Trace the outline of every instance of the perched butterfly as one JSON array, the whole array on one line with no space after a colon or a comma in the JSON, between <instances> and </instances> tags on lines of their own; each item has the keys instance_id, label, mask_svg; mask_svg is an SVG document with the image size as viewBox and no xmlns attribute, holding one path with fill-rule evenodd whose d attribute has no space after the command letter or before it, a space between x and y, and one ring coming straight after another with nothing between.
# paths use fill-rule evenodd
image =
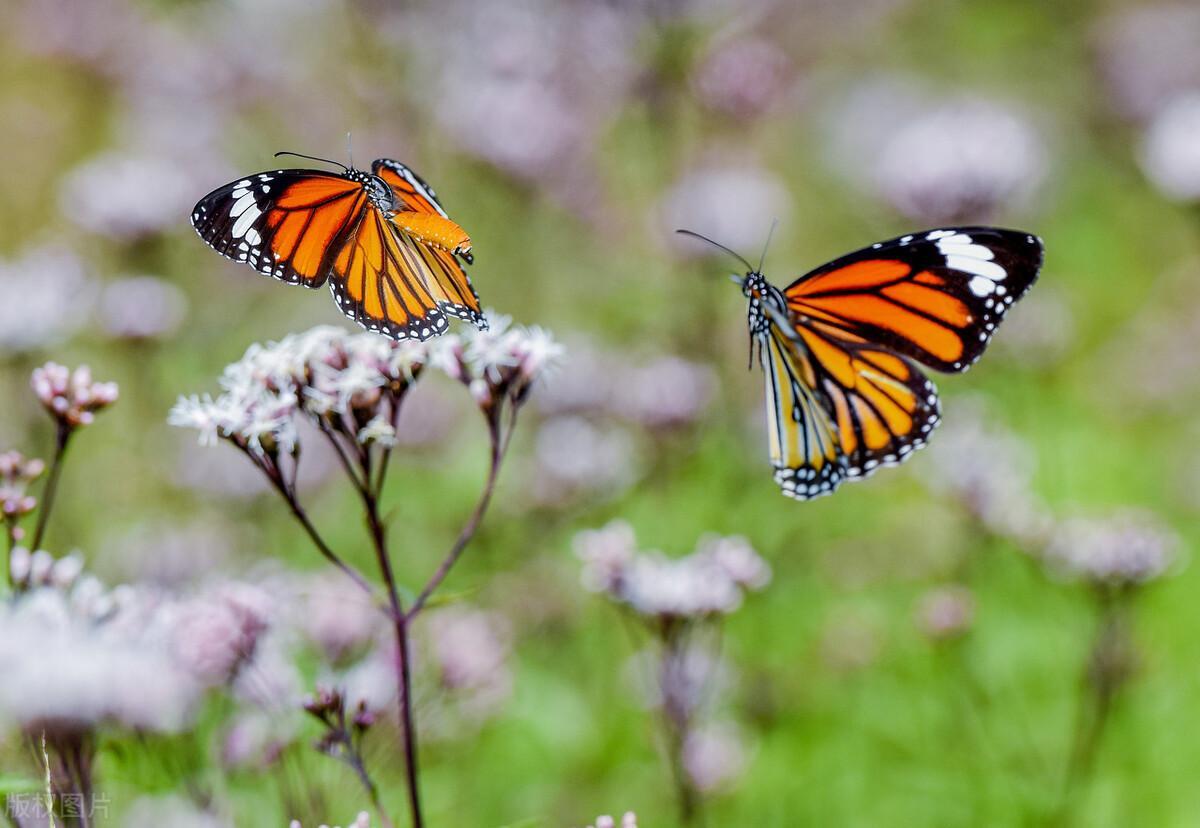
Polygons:
<instances>
[{"instance_id":1,"label":"perched butterfly","mask_svg":"<svg viewBox=\"0 0 1200 828\"><path fill-rule=\"evenodd\" d=\"M370 173L343 166L343 172L292 169L253 174L213 191L197 203L190 220L202 239L219 253L284 282L319 289L327 280L341 311L359 324L397 339L425 339L446 332L450 315L487 328L476 293L458 260L473 262L469 237L461 227L449 219L430 187L412 170L394 160L375 160Z\"/></svg>"},{"instance_id":2,"label":"perched butterfly","mask_svg":"<svg viewBox=\"0 0 1200 828\"><path fill-rule=\"evenodd\" d=\"M937 391L917 364L942 372L964 372L981 356L1006 311L1035 282L1043 259L1040 239L1023 232L983 227L965 227L933 230L878 243L818 268L781 290L768 283L761 272L733 253L748 269L744 277L733 277L749 300L749 329L765 373L770 454L775 479L787 496L802 500L832 493L844 479L863 479L880 466L897 464L923 445L941 417Z\"/></svg>"}]
</instances>

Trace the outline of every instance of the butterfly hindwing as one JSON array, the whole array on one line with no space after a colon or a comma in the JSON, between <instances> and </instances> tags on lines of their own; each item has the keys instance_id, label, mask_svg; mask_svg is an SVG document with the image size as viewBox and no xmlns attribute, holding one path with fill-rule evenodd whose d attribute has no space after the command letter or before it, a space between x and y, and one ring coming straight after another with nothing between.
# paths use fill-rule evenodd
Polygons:
<instances>
[{"instance_id":1,"label":"butterfly hindwing","mask_svg":"<svg viewBox=\"0 0 1200 828\"><path fill-rule=\"evenodd\" d=\"M821 323L850 337L858 338L941 371L956 372L966 370L983 352L1007 309L1028 290L1036 279L1042 260L1042 242L1028 233L984 227L965 227L934 230L900 237L842 257L798 279L784 291L789 309L803 323Z\"/></svg>"}]
</instances>

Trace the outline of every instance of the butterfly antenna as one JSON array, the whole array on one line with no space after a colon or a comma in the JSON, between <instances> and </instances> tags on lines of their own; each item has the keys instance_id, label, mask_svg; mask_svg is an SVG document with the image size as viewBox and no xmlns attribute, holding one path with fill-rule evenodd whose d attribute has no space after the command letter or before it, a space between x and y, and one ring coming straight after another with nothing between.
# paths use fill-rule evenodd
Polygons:
<instances>
[{"instance_id":1,"label":"butterfly antenna","mask_svg":"<svg viewBox=\"0 0 1200 828\"><path fill-rule=\"evenodd\" d=\"M287 151L275 152L274 157L287 156L291 156L331 164L340 167L344 170L350 169L346 165L336 161L319 157L303 154Z\"/></svg>"},{"instance_id":2,"label":"butterfly antenna","mask_svg":"<svg viewBox=\"0 0 1200 828\"><path fill-rule=\"evenodd\" d=\"M762 273L765 262L765 258L774 234L779 222L779 218L775 218L772 222L763 250L760 257L760 261L756 272Z\"/></svg>"},{"instance_id":3,"label":"butterfly antenna","mask_svg":"<svg viewBox=\"0 0 1200 828\"><path fill-rule=\"evenodd\" d=\"M748 272L756 272L746 259L736 252L722 244L697 232L684 229L677 229L677 233L693 237L708 243L728 253L744 265Z\"/></svg>"}]
</instances>

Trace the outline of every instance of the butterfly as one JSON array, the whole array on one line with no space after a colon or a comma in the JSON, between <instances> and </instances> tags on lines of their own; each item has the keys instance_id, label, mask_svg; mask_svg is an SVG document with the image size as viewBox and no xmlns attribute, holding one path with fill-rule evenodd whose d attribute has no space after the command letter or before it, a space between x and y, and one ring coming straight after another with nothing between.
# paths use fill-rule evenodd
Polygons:
<instances>
[{"instance_id":1,"label":"butterfly","mask_svg":"<svg viewBox=\"0 0 1200 828\"><path fill-rule=\"evenodd\" d=\"M464 230L449 218L431 188L409 167L389 159L378 159L369 173L342 165L342 172L301 169L278 170L250 175L212 191L196 204L190 220L202 239L217 252L278 280L316 289L328 282L341 312L366 328L398 339L426 339L446 332L450 316L487 328L478 298L459 260L473 262L470 239Z\"/></svg>"},{"instance_id":2,"label":"butterfly","mask_svg":"<svg viewBox=\"0 0 1200 828\"><path fill-rule=\"evenodd\" d=\"M950 374L964 372L981 356L1009 307L1026 293L1038 276L1044 252L1040 239L1024 232L986 227L961 227L932 230L877 243L816 268L780 291L739 255L705 237L684 230L733 254L748 268L744 276L733 277L749 300L748 323L752 342L765 373L769 448L775 481L786 495L803 501L834 492L843 481L866 478L880 467L899 464L925 443L941 418L938 391L919 366Z\"/></svg>"}]
</instances>

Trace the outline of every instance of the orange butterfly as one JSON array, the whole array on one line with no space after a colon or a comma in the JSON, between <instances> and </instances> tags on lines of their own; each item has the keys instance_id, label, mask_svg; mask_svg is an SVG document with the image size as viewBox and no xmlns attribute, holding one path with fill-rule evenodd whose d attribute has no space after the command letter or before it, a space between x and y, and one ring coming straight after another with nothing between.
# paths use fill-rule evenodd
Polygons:
<instances>
[{"instance_id":1,"label":"orange butterfly","mask_svg":"<svg viewBox=\"0 0 1200 828\"><path fill-rule=\"evenodd\" d=\"M1040 240L1029 233L985 227L936 229L879 243L819 267L780 291L732 250L747 268L745 276L734 276L749 300L749 325L766 377L770 454L776 480L785 495L803 500L831 493L846 479L862 479L881 466L897 464L923 445L941 417L937 391L916 363L944 372L963 372L981 356L1006 311L1036 280L1044 254Z\"/></svg>"},{"instance_id":2,"label":"orange butterfly","mask_svg":"<svg viewBox=\"0 0 1200 828\"><path fill-rule=\"evenodd\" d=\"M202 239L217 252L282 281L316 289L328 281L341 311L359 324L397 339L427 339L447 331L449 315L487 328L476 293L458 259L472 263L470 239L463 229L448 218L433 192L415 172L394 160L378 159L369 173L345 166L342 173L314 170L279 170L251 175L213 191L197 203L190 220Z\"/></svg>"}]
</instances>

